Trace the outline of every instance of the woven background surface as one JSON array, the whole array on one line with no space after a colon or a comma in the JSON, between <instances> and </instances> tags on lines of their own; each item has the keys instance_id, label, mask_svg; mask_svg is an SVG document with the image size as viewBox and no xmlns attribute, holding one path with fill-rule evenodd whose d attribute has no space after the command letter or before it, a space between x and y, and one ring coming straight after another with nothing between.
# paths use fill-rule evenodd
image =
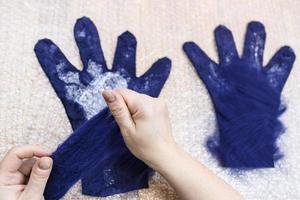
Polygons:
<instances>
[{"instance_id":1,"label":"woven background surface","mask_svg":"<svg viewBox=\"0 0 300 200\"><path fill-rule=\"evenodd\" d=\"M161 95L168 103L173 125L173 134L180 145L230 183L248 199L300 199L300 193L300 125L300 87L299 80L300 72L299 59L297 59L283 93L283 98L289 108L281 118L287 127L286 133L280 138L279 145L285 154L284 159L277 164L275 169L266 169L248 172L239 176L233 175L230 171L220 168L203 145L206 139L215 129L215 118L212 106L207 91L181 49L183 42L190 40L197 42L211 57L217 60L213 32L214 28L219 24L223 24L233 31L234 37L240 52L242 48L245 30L247 23L252 20L259 20L266 26L267 38L264 62L265 64L279 47L286 44L292 46L300 58L300 14L300 2L289 0L242 1L238 0L209 0L205 1L191 0L180 1L166 0L133 0L129 1L117 0L112 1L92 0L29 0L25 1L9 0L0 0L0 158L11 146L38 143L52 150L70 134L71 128L65 113L63 107L39 65L32 48L38 39L47 37L55 41L75 66L82 67L76 45L73 36L73 26L77 18L85 15L91 18L98 28L101 38L102 46L109 66L112 62L117 36L128 29L135 35L138 41L137 58L137 71L139 75L146 71L151 64L160 57L167 56L172 59L172 71ZM157 175L151 180L150 188L121 195L113 196L106 199L176 199L175 195L162 178ZM80 182L70 190L64 199L98 199L80 195Z\"/></svg>"}]
</instances>

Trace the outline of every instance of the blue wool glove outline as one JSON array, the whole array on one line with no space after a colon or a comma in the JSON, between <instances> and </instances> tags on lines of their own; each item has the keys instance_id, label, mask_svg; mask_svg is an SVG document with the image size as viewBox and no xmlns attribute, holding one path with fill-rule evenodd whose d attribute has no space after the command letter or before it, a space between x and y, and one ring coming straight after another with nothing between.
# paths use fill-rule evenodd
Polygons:
<instances>
[{"instance_id":1,"label":"blue wool glove outline","mask_svg":"<svg viewBox=\"0 0 300 200\"><path fill-rule=\"evenodd\" d=\"M216 157L224 167L243 169L274 167L274 162L280 158L281 156L276 145L276 140L283 131L283 126L277 118L285 111L281 104L280 96L285 83L290 73L295 59L295 55L292 49L287 46L280 48L265 67L263 67L263 55L266 36L264 26L258 22L250 22L248 25L245 40L243 55L239 57L233 38L231 31L224 26L220 25L215 30L215 37L219 58L219 65L210 59L194 42L186 42L183 47L184 50L206 87L211 97L215 109L218 128L218 132L207 140L207 146L210 152Z\"/></svg>"},{"instance_id":2,"label":"blue wool glove outline","mask_svg":"<svg viewBox=\"0 0 300 200\"><path fill-rule=\"evenodd\" d=\"M60 50L51 40L47 39L40 40L35 47L35 52L40 63L43 69L50 81L58 96L64 105L73 130L77 128L93 116L101 111L106 105L101 94L101 90L111 88L128 88L154 97L158 96L169 74L171 62L168 58L163 58L154 63L148 71L140 77L136 77L135 72L136 39L128 30L119 36L112 69L110 70L107 68L101 47L98 33L96 27L89 18L83 17L77 20L74 29L74 35L80 54L84 69L80 71L71 64Z\"/></svg>"},{"instance_id":3,"label":"blue wool glove outline","mask_svg":"<svg viewBox=\"0 0 300 200\"><path fill-rule=\"evenodd\" d=\"M135 72L136 40L134 36L128 31L119 36L118 40L112 69L108 69L103 55L97 30L92 21L88 17L83 17L77 20L74 29L74 35L80 54L84 69L80 71L71 64L60 50L51 40L47 39L39 40L34 49L39 62L43 69L56 93L61 100L64 106L73 130L75 130L89 120L106 107L106 104L101 94L103 89L127 88L155 97L157 97L169 75L171 66L171 61L166 57L158 60L153 64L149 70L140 77L136 77ZM108 158L97 163L94 169L88 169L82 180L83 193L98 196L106 196L129 191L146 187L148 186L148 175L153 171L148 169L149 174L141 177L138 171L134 171L134 166L141 165L145 168L144 164L133 156L128 150L123 142L117 146L118 152L114 149L108 149L107 151L117 152L112 158ZM122 169L125 161L121 159L129 157L131 168Z\"/></svg>"}]
</instances>

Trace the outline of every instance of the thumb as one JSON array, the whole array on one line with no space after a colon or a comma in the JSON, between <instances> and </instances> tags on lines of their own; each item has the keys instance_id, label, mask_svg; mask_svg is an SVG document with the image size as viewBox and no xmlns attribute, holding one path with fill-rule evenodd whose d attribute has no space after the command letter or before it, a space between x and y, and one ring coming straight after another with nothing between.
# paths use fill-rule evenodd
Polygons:
<instances>
[{"instance_id":1,"label":"thumb","mask_svg":"<svg viewBox=\"0 0 300 200\"><path fill-rule=\"evenodd\" d=\"M104 90L102 94L111 112L120 128L123 135L129 134L134 130L135 126L135 125L132 118L127 106L122 96L116 92L112 90Z\"/></svg>"},{"instance_id":2,"label":"thumb","mask_svg":"<svg viewBox=\"0 0 300 200\"><path fill-rule=\"evenodd\" d=\"M29 181L24 192L24 199L39 200L43 199L43 195L45 187L51 171L53 162L51 158L49 157L43 157L39 159L38 159L34 166L33 166Z\"/></svg>"}]
</instances>

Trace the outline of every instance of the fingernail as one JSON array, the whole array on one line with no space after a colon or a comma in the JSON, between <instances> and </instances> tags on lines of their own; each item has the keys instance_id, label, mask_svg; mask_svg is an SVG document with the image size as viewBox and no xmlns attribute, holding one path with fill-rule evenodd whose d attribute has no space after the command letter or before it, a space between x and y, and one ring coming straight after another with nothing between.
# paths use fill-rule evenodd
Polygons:
<instances>
[{"instance_id":1,"label":"fingernail","mask_svg":"<svg viewBox=\"0 0 300 200\"><path fill-rule=\"evenodd\" d=\"M104 90L102 94L106 102L111 103L115 101L116 100L116 96L112 90Z\"/></svg>"},{"instance_id":2,"label":"fingernail","mask_svg":"<svg viewBox=\"0 0 300 200\"><path fill-rule=\"evenodd\" d=\"M52 164L52 162L53 162L51 158L44 157L44 158L39 159L38 162L38 167L43 170L47 170L51 168Z\"/></svg>"}]
</instances>

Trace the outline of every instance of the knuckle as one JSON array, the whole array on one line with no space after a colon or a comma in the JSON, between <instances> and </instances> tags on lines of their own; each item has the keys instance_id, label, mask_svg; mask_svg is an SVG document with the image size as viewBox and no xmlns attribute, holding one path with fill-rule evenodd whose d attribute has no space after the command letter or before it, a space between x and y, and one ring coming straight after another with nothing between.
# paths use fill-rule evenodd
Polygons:
<instances>
[{"instance_id":1,"label":"knuckle","mask_svg":"<svg viewBox=\"0 0 300 200\"><path fill-rule=\"evenodd\" d=\"M135 110L133 112L133 116L132 114L133 118L135 118L136 119L145 117L146 116L149 114L147 110L147 106L146 108L142 103L137 103L135 106Z\"/></svg>"},{"instance_id":2,"label":"knuckle","mask_svg":"<svg viewBox=\"0 0 300 200\"><path fill-rule=\"evenodd\" d=\"M128 137L131 135L131 131L132 132L130 127L126 125L124 125L123 124L122 129L123 136Z\"/></svg>"},{"instance_id":3,"label":"knuckle","mask_svg":"<svg viewBox=\"0 0 300 200\"><path fill-rule=\"evenodd\" d=\"M47 171L44 171L36 170L32 172L31 177L32 175L32 180L35 181L39 182L42 181L43 181L48 178L48 174Z\"/></svg>"},{"instance_id":4,"label":"knuckle","mask_svg":"<svg viewBox=\"0 0 300 200\"><path fill-rule=\"evenodd\" d=\"M7 154L10 155L18 154L16 153L19 151L20 147L14 147L10 149Z\"/></svg>"},{"instance_id":5,"label":"knuckle","mask_svg":"<svg viewBox=\"0 0 300 200\"><path fill-rule=\"evenodd\" d=\"M123 93L121 92L126 91L126 88L119 88L115 89L116 92Z\"/></svg>"},{"instance_id":6,"label":"knuckle","mask_svg":"<svg viewBox=\"0 0 300 200\"><path fill-rule=\"evenodd\" d=\"M118 106L113 106L111 109L112 114L116 117L119 117L123 115L124 111L124 109L122 107Z\"/></svg>"}]
</instances>

